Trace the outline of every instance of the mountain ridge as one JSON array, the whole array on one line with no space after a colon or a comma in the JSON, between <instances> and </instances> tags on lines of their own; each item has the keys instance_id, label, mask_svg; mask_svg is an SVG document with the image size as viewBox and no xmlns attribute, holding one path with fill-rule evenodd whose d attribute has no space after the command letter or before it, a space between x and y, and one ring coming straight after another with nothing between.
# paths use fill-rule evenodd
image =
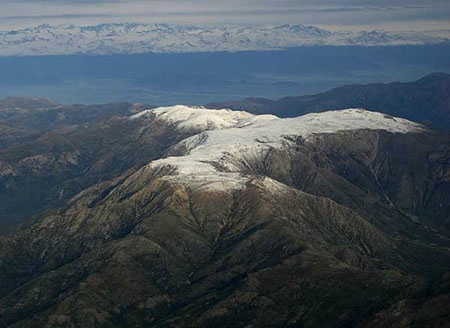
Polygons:
<instances>
[{"instance_id":1,"label":"mountain ridge","mask_svg":"<svg viewBox=\"0 0 450 328\"><path fill-rule=\"evenodd\" d=\"M358 85L345 85L322 93L310 95L285 97L275 100L260 98L247 98L241 101L212 103L205 105L212 108L223 107L239 110L245 108L250 112L262 114L272 114L284 117L293 117L311 112L319 112L336 109L354 107L360 107L375 111L380 111L390 115L403 117L418 122L428 121L440 128L450 128L450 74L444 73L432 73L413 82L394 82L386 84L381 83Z\"/></svg>"},{"instance_id":2,"label":"mountain ridge","mask_svg":"<svg viewBox=\"0 0 450 328\"><path fill-rule=\"evenodd\" d=\"M218 27L206 27L160 24L120 23L112 23L93 26L59 25L54 25L45 24L30 28L20 30L0 32L0 56L30 56L80 54L104 54L143 53L149 52L168 53L226 51L279 50L294 47L320 45L363 45L367 46L382 45L419 45L448 43L450 39L450 31L408 32L390 32L381 30L356 32L344 31L334 32L312 26L302 25L294 25L251 27L232 26Z\"/></svg>"}]
</instances>

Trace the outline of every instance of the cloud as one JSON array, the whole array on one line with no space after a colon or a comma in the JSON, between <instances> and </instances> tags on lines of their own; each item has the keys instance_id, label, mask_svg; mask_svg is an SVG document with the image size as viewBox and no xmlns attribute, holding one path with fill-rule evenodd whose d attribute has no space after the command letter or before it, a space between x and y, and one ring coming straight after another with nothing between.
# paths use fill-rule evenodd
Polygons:
<instances>
[{"instance_id":1,"label":"cloud","mask_svg":"<svg viewBox=\"0 0 450 328\"><path fill-rule=\"evenodd\" d=\"M52 23L94 24L115 21L160 22L187 24L209 24L272 25L288 23L338 27L343 26L350 26L354 29L370 26L374 28L397 28L403 24L405 28L414 22L422 22L417 25L417 29L428 29L446 25L450 16L450 0L412 0L247 0L229 0L225 1L203 0L112 0L1 0L0 5L0 29L15 28L26 25Z\"/></svg>"}]
</instances>

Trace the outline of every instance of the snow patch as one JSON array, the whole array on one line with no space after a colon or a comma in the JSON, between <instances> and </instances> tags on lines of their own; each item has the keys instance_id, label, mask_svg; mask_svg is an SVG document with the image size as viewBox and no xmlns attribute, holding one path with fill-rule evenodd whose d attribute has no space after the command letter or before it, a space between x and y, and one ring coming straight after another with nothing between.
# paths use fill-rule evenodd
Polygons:
<instances>
[{"instance_id":1,"label":"snow patch","mask_svg":"<svg viewBox=\"0 0 450 328\"><path fill-rule=\"evenodd\" d=\"M284 184L276 180L269 177L263 177L263 178L256 181L255 182L256 185L261 187L263 190L275 195L277 195L285 193L292 193L292 188L291 188Z\"/></svg>"}]
</instances>

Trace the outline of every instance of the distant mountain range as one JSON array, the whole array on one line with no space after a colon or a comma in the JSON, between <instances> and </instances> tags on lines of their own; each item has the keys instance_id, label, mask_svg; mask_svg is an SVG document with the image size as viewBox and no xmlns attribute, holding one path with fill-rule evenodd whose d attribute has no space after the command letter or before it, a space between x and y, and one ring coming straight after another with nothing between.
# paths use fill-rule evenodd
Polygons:
<instances>
[{"instance_id":1,"label":"distant mountain range","mask_svg":"<svg viewBox=\"0 0 450 328\"><path fill-rule=\"evenodd\" d=\"M207 27L155 24L120 23L91 26L59 25L41 25L36 27L18 30L0 32L0 55L5 56L59 55L64 54L117 54L154 52L159 53L174 53L224 51L277 50L301 46L326 45L361 45L365 46L382 45L415 45L447 43L450 39L450 30L444 30L424 32L390 32L381 30L356 32L344 31L331 31L313 26L297 25L291 25L260 27L243 27L237 26L215 27Z\"/></svg>"},{"instance_id":2,"label":"distant mountain range","mask_svg":"<svg viewBox=\"0 0 450 328\"><path fill-rule=\"evenodd\" d=\"M321 112L329 110L354 107L360 107L410 119L419 122L429 121L434 127L450 128L450 74L440 73L433 73L414 82L404 83L397 82L387 84L349 85L336 88L326 92L313 95L290 97L285 97L275 101L262 98L248 98L243 100L208 104L207 107L216 108L228 108L236 110L245 110L253 113L264 114L272 114L282 117L294 117L312 112Z\"/></svg>"}]
</instances>

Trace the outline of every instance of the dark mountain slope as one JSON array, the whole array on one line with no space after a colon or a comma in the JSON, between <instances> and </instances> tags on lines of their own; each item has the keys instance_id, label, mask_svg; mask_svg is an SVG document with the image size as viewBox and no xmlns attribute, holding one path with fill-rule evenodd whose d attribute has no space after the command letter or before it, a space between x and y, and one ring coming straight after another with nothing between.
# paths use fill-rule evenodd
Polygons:
<instances>
[{"instance_id":1,"label":"dark mountain slope","mask_svg":"<svg viewBox=\"0 0 450 328\"><path fill-rule=\"evenodd\" d=\"M56 129L73 125L100 123L105 121L113 117L127 117L140 111L151 107L140 104L120 103L87 106L83 105L62 105L44 98L35 98L10 97L0 100L0 149L23 143L28 141L35 140L45 133L49 132Z\"/></svg>"},{"instance_id":2,"label":"dark mountain slope","mask_svg":"<svg viewBox=\"0 0 450 328\"><path fill-rule=\"evenodd\" d=\"M127 117L149 107L141 104L119 103L96 105L62 105L43 98L6 98L0 101L0 122L11 127L31 129L39 131L47 131L59 127L87 123L94 123L104 121L114 116Z\"/></svg>"},{"instance_id":3,"label":"dark mountain slope","mask_svg":"<svg viewBox=\"0 0 450 328\"><path fill-rule=\"evenodd\" d=\"M450 128L450 74L436 73L427 76L417 81L408 83L401 83L358 85L350 85L337 88L324 93L309 96L287 97L275 101L258 98L249 98L241 101L216 103L208 104L207 107L216 108L229 108L237 110L244 110L259 114L268 113L283 117L294 117L311 112L322 112L328 110L347 108L363 108L409 119L417 122L428 121L437 127Z\"/></svg>"},{"instance_id":4,"label":"dark mountain slope","mask_svg":"<svg viewBox=\"0 0 450 328\"><path fill-rule=\"evenodd\" d=\"M325 198L319 198L291 189L282 194L274 194L265 188L264 181L256 180L244 190L231 195L219 192L185 190L155 177L143 185L151 171L147 168L122 181L98 201L98 192L104 195L106 190L90 190L79 196L70 207L59 215L50 216L13 239L34 265L27 268L35 277L12 291L17 282L4 279L1 315L3 325L19 322L13 327L70 325L88 327L103 325L114 327L139 325L152 323L156 326L242 326L246 324L283 326L302 323L314 327L329 327L354 323L364 316L406 297L412 297L421 291L422 278L400 271L396 265L397 253L407 254L407 248L376 228L354 212ZM17 280L16 266L11 265L1 268ZM445 258L436 245L434 260L445 264ZM8 256L2 256L6 263L10 263Z\"/></svg>"},{"instance_id":5,"label":"dark mountain slope","mask_svg":"<svg viewBox=\"0 0 450 328\"><path fill-rule=\"evenodd\" d=\"M130 168L142 166L163 153L167 147L179 140L171 129L129 120L127 117L149 107L138 104L123 103L87 106L79 105L63 106L45 99L7 98L0 102L0 205L0 231L8 231L29 216L37 215L62 204L80 191L100 181L107 180L123 173Z\"/></svg>"},{"instance_id":6,"label":"dark mountain slope","mask_svg":"<svg viewBox=\"0 0 450 328\"><path fill-rule=\"evenodd\" d=\"M150 125L137 121L131 121L126 118L114 118L101 123L77 125L55 129L34 140L0 150L0 203L3 204L0 209L0 219L3 227L14 226L28 216L41 214L42 212L59 206L82 190L94 184L104 180L108 180L132 168L137 168L162 155L168 147L185 136L173 134L172 129L154 124Z\"/></svg>"}]
</instances>

